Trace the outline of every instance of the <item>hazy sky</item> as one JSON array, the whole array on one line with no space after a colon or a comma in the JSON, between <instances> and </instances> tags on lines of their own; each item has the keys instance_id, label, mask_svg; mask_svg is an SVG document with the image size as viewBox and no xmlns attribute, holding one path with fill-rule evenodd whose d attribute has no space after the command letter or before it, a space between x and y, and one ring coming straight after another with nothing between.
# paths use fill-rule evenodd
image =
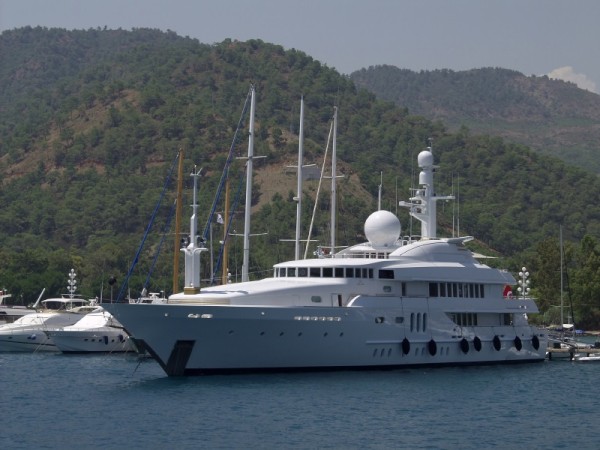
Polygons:
<instances>
[{"instance_id":1,"label":"hazy sky","mask_svg":"<svg viewBox=\"0 0 600 450\"><path fill-rule=\"evenodd\" d=\"M580 87L596 92L600 92L600 0L0 0L0 31L29 25L73 29L84 29L100 27L131 29L145 27L176 31L179 35L197 38L200 42L210 44L229 38L239 40L257 39L302 51L344 74L372 65L387 64L418 71L445 68L456 70L486 67L499 67L516 70L527 75L547 75L576 82Z\"/></svg>"}]
</instances>

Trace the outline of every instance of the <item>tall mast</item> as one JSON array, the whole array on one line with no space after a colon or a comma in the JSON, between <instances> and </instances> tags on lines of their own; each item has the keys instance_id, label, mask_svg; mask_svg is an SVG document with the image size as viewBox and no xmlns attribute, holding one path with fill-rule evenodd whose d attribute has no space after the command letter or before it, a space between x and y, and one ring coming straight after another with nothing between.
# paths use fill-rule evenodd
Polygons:
<instances>
[{"instance_id":1,"label":"tall mast","mask_svg":"<svg viewBox=\"0 0 600 450\"><path fill-rule=\"evenodd\" d=\"M183 249L185 256L185 280L184 293L189 294L195 294L200 292L200 258L201 252L208 250L202 245L198 247L197 240L198 236L197 227L197 215L198 209L197 198L198 178L199 180L201 170L196 171L196 167L194 167L194 171L191 175L194 181L193 195L192 214L190 218L190 233L188 246Z\"/></svg>"},{"instance_id":2,"label":"tall mast","mask_svg":"<svg viewBox=\"0 0 600 450\"><path fill-rule=\"evenodd\" d=\"M563 247L562 226L561 224L559 233L560 237L560 297L561 305L560 309L561 327L564 333L564 317L563 313L564 305L563 289L564 283L563 279L564 275L564 264Z\"/></svg>"},{"instance_id":3,"label":"tall mast","mask_svg":"<svg viewBox=\"0 0 600 450\"><path fill-rule=\"evenodd\" d=\"M303 174L302 176L303 162L303 152L304 130L303 126L304 114L304 102L303 97L301 99L300 114L299 145L298 159L297 172L297 195L296 199L297 205L295 247L295 260L300 260L300 236L301 232L302 190Z\"/></svg>"},{"instance_id":4,"label":"tall mast","mask_svg":"<svg viewBox=\"0 0 600 450\"><path fill-rule=\"evenodd\" d=\"M337 207L336 202L336 178L337 174L336 161L337 126L337 107L334 107L333 127L332 156L332 167L331 198L331 246L330 255L334 254L336 246L336 211Z\"/></svg>"},{"instance_id":5,"label":"tall mast","mask_svg":"<svg viewBox=\"0 0 600 450\"><path fill-rule=\"evenodd\" d=\"M380 172L380 183L378 191L378 210L381 210L382 192L382 172Z\"/></svg>"},{"instance_id":6,"label":"tall mast","mask_svg":"<svg viewBox=\"0 0 600 450\"><path fill-rule=\"evenodd\" d=\"M224 221L223 226L224 230L223 239L223 254L222 277L222 284L227 284L229 280L228 279L229 268L228 265L228 251L229 241L228 237L229 217L229 190L230 184L229 177L229 173L228 171L225 187L225 194Z\"/></svg>"},{"instance_id":7,"label":"tall mast","mask_svg":"<svg viewBox=\"0 0 600 450\"><path fill-rule=\"evenodd\" d=\"M250 112L249 135L248 154L247 158L246 189L245 216L245 220L243 242L243 254L242 277L242 282L248 281L248 273L250 244L249 244L251 220L252 183L253 172L252 171L254 152L254 131L255 109L255 89L253 85L251 88L251 107Z\"/></svg>"},{"instance_id":8,"label":"tall mast","mask_svg":"<svg viewBox=\"0 0 600 450\"><path fill-rule=\"evenodd\" d=\"M177 193L176 203L175 226L173 275L172 293L177 293L179 290L179 263L181 244L180 237L182 206L183 167L184 152L181 148L179 152L178 170Z\"/></svg>"}]
</instances>

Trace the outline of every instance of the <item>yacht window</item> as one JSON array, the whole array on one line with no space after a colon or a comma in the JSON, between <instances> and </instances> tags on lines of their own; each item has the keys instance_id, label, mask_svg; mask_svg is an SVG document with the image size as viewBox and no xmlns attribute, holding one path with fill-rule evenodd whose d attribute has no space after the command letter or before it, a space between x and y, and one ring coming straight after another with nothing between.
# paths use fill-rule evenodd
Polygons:
<instances>
[{"instance_id":1,"label":"yacht window","mask_svg":"<svg viewBox=\"0 0 600 450\"><path fill-rule=\"evenodd\" d=\"M345 269L346 273L346 278L353 278L354 276L354 269L352 268L347 268Z\"/></svg>"},{"instance_id":2,"label":"yacht window","mask_svg":"<svg viewBox=\"0 0 600 450\"><path fill-rule=\"evenodd\" d=\"M320 296L312 296L311 299L312 302L317 303L321 303L322 300Z\"/></svg>"},{"instance_id":3,"label":"yacht window","mask_svg":"<svg viewBox=\"0 0 600 450\"><path fill-rule=\"evenodd\" d=\"M469 287L469 294L471 295L468 295L472 298L476 296L475 294L475 290L474 287L476 287L472 284L470 284Z\"/></svg>"},{"instance_id":4,"label":"yacht window","mask_svg":"<svg viewBox=\"0 0 600 450\"><path fill-rule=\"evenodd\" d=\"M361 278L361 270L360 268L356 268L355 271L355 278Z\"/></svg>"},{"instance_id":5,"label":"yacht window","mask_svg":"<svg viewBox=\"0 0 600 450\"><path fill-rule=\"evenodd\" d=\"M439 290L440 288L440 297L446 297L446 284L444 283L440 283Z\"/></svg>"},{"instance_id":6,"label":"yacht window","mask_svg":"<svg viewBox=\"0 0 600 450\"><path fill-rule=\"evenodd\" d=\"M379 269L378 275L380 279L394 279L394 270L382 269L380 271Z\"/></svg>"},{"instance_id":7,"label":"yacht window","mask_svg":"<svg viewBox=\"0 0 600 450\"><path fill-rule=\"evenodd\" d=\"M427 330L427 313L423 313L423 332L426 332Z\"/></svg>"},{"instance_id":8,"label":"yacht window","mask_svg":"<svg viewBox=\"0 0 600 450\"><path fill-rule=\"evenodd\" d=\"M320 272L320 268L311 267L310 270L310 277L319 277L321 276Z\"/></svg>"},{"instance_id":9,"label":"yacht window","mask_svg":"<svg viewBox=\"0 0 600 450\"><path fill-rule=\"evenodd\" d=\"M301 268L298 268L298 277L306 277L308 276L308 272L307 268L303 267L299 267Z\"/></svg>"},{"instance_id":10,"label":"yacht window","mask_svg":"<svg viewBox=\"0 0 600 450\"><path fill-rule=\"evenodd\" d=\"M407 294L407 287L405 282L402 282L401 285L402 296L406 296Z\"/></svg>"},{"instance_id":11,"label":"yacht window","mask_svg":"<svg viewBox=\"0 0 600 450\"><path fill-rule=\"evenodd\" d=\"M432 297L438 297L438 283L430 282L429 285L429 296Z\"/></svg>"},{"instance_id":12,"label":"yacht window","mask_svg":"<svg viewBox=\"0 0 600 450\"><path fill-rule=\"evenodd\" d=\"M453 297L458 297L458 288L457 283L452 283L453 293Z\"/></svg>"},{"instance_id":13,"label":"yacht window","mask_svg":"<svg viewBox=\"0 0 600 450\"><path fill-rule=\"evenodd\" d=\"M373 269L368 269L368 278L372 279L373 277L374 279L373 273Z\"/></svg>"},{"instance_id":14,"label":"yacht window","mask_svg":"<svg viewBox=\"0 0 600 450\"><path fill-rule=\"evenodd\" d=\"M288 268L287 272L287 276L290 277L295 277L296 275L296 268Z\"/></svg>"},{"instance_id":15,"label":"yacht window","mask_svg":"<svg viewBox=\"0 0 600 450\"><path fill-rule=\"evenodd\" d=\"M364 268L362 270L362 278L369 278L368 273L368 269Z\"/></svg>"},{"instance_id":16,"label":"yacht window","mask_svg":"<svg viewBox=\"0 0 600 450\"><path fill-rule=\"evenodd\" d=\"M338 278L343 278L344 276L344 269L342 268L336 267L335 270L335 277Z\"/></svg>"},{"instance_id":17,"label":"yacht window","mask_svg":"<svg viewBox=\"0 0 600 450\"><path fill-rule=\"evenodd\" d=\"M390 293L392 289L391 290L391 286L385 285L387 286L383 286L383 291L386 293Z\"/></svg>"},{"instance_id":18,"label":"yacht window","mask_svg":"<svg viewBox=\"0 0 600 450\"><path fill-rule=\"evenodd\" d=\"M482 283L480 286L480 298L484 298L485 297L484 290L484 286Z\"/></svg>"},{"instance_id":19,"label":"yacht window","mask_svg":"<svg viewBox=\"0 0 600 450\"><path fill-rule=\"evenodd\" d=\"M332 277L333 275L333 268L328 267L324 267L322 270L322 276L325 277Z\"/></svg>"},{"instance_id":20,"label":"yacht window","mask_svg":"<svg viewBox=\"0 0 600 450\"><path fill-rule=\"evenodd\" d=\"M414 330L415 313L411 313L410 320L410 331L413 332Z\"/></svg>"}]
</instances>

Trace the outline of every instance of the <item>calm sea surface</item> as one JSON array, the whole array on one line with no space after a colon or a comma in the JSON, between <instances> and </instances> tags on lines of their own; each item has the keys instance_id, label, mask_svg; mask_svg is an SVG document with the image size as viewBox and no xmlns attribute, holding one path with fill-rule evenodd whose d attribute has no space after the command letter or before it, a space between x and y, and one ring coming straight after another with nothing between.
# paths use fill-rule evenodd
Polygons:
<instances>
[{"instance_id":1,"label":"calm sea surface","mask_svg":"<svg viewBox=\"0 0 600 450\"><path fill-rule=\"evenodd\" d=\"M0 354L1 449L75 449L98 448L146 449L253 448L267 449L296 448L352 449L373 448L440 449L600 449L600 363L577 363L557 361L515 366L421 369L385 371L215 376L180 378L167 378L154 360L122 355Z\"/></svg>"}]
</instances>

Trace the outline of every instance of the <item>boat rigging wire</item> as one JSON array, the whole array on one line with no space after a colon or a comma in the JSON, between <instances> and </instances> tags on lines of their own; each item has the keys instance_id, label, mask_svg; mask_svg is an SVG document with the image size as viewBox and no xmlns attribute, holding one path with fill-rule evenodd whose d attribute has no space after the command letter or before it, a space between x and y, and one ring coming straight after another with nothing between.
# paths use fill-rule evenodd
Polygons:
<instances>
[{"instance_id":1,"label":"boat rigging wire","mask_svg":"<svg viewBox=\"0 0 600 450\"><path fill-rule=\"evenodd\" d=\"M323 163L315 200L314 206L308 233L304 255L304 259L306 259L310 242L312 231L313 226L319 199L319 195L325 170L327 154L329 149L329 144L331 140L334 125L332 120L330 127L330 129L325 151Z\"/></svg>"},{"instance_id":2,"label":"boat rigging wire","mask_svg":"<svg viewBox=\"0 0 600 450\"><path fill-rule=\"evenodd\" d=\"M121 300L132 273L139 260L139 257L144 246L146 240L156 217L158 210L166 192L177 161L180 155L179 151L174 159L162 190L161 194L153 212L144 234L140 245L138 249L127 274L121 286L115 302L117 303L121 302Z\"/></svg>"},{"instance_id":3,"label":"boat rigging wire","mask_svg":"<svg viewBox=\"0 0 600 450\"><path fill-rule=\"evenodd\" d=\"M240 116L238 123L230 148L226 162L219 183L216 194L214 198L210 213L205 226L203 234L203 238L206 242L208 238L211 223L222 194L225 185L229 175L229 170L234 158L234 151L238 138L239 131L243 128L243 121L247 111L249 102L251 98L252 86L251 86L248 92L241 115Z\"/></svg>"}]
</instances>

